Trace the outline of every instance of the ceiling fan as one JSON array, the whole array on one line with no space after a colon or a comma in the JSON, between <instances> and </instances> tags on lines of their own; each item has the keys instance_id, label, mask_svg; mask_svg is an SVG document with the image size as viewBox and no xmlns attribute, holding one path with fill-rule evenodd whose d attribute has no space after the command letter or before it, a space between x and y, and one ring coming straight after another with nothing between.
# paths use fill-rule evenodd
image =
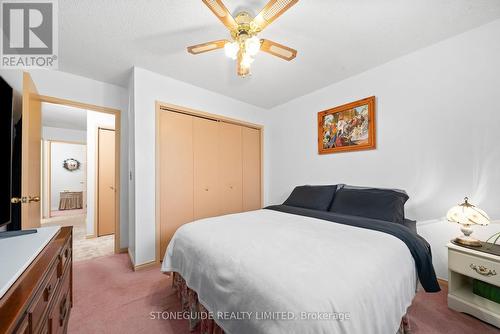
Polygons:
<instances>
[{"instance_id":1,"label":"ceiling fan","mask_svg":"<svg viewBox=\"0 0 500 334\"><path fill-rule=\"evenodd\" d=\"M246 11L239 12L234 18L229 12L221 0L202 0L229 30L231 34L231 41L225 39L217 40L201 44L191 46L187 48L188 52L192 54L198 54L219 49L224 48L226 55L231 58L237 60L237 75L243 77L250 75L250 66L258 52L262 51L278 57L288 61L292 60L296 57L297 51L293 49L275 42L265 39L260 39L256 36L275 20L300 0L273 0L269 1L259 14L254 18Z\"/></svg>"}]
</instances>

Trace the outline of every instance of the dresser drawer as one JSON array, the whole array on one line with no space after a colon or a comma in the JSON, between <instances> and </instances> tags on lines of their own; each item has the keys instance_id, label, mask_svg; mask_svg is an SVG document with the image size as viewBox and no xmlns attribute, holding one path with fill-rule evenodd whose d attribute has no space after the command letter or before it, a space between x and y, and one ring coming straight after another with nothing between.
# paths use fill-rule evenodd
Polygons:
<instances>
[{"instance_id":1,"label":"dresser drawer","mask_svg":"<svg viewBox=\"0 0 500 334\"><path fill-rule=\"evenodd\" d=\"M14 333L19 334L30 334L29 320L29 316L25 316L14 332Z\"/></svg>"},{"instance_id":2,"label":"dresser drawer","mask_svg":"<svg viewBox=\"0 0 500 334\"><path fill-rule=\"evenodd\" d=\"M497 286L500 286L500 264L498 263L481 257L468 255L454 250L449 250L448 255L449 269L455 272L490 283Z\"/></svg>"},{"instance_id":3,"label":"dresser drawer","mask_svg":"<svg viewBox=\"0 0 500 334\"><path fill-rule=\"evenodd\" d=\"M56 263L52 267L48 274L47 278L42 286L38 291L28 311L28 315L31 329L33 334L39 332L38 328L44 320L43 317L56 292L58 287L59 277L57 273L58 263ZM57 259L58 262L61 260Z\"/></svg>"},{"instance_id":4,"label":"dresser drawer","mask_svg":"<svg viewBox=\"0 0 500 334\"><path fill-rule=\"evenodd\" d=\"M49 321L47 320L42 326L39 331L38 334L51 334L49 330Z\"/></svg>"},{"instance_id":5,"label":"dresser drawer","mask_svg":"<svg viewBox=\"0 0 500 334\"><path fill-rule=\"evenodd\" d=\"M60 254L61 260L58 266L58 277L61 277L65 271L65 269L71 257L72 246L71 248L72 240L72 238L69 238L69 239L63 247Z\"/></svg>"},{"instance_id":6,"label":"dresser drawer","mask_svg":"<svg viewBox=\"0 0 500 334\"><path fill-rule=\"evenodd\" d=\"M51 312L49 316L49 332L52 334L64 333L67 323L69 316L71 305L71 296L70 283L71 271L69 267L65 272L64 275L59 293L54 303L51 307Z\"/></svg>"}]
</instances>

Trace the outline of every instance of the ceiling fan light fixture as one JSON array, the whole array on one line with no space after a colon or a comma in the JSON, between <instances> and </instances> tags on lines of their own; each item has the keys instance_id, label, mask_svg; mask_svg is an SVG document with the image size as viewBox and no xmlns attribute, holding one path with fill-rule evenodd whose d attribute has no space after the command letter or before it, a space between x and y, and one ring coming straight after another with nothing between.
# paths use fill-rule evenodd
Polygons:
<instances>
[{"instance_id":1,"label":"ceiling fan light fixture","mask_svg":"<svg viewBox=\"0 0 500 334\"><path fill-rule=\"evenodd\" d=\"M245 44L245 49L247 54L253 57L257 55L260 50L261 45L261 41L260 40L257 36L253 36L253 37L246 39Z\"/></svg>"},{"instance_id":2,"label":"ceiling fan light fixture","mask_svg":"<svg viewBox=\"0 0 500 334\"><path fill-rule=\"evenodd\" d=\"M266 5L256 17L246 11L239 11L234 18L224 4L222 0L201 0L224 25L230 32L231 40L222 39L206 43L189 46L186 50L192 54L200 54L210 51L224 48L226 56L236 61L238 76L243 77L250 75L250 67L258 53L261 51L288 61L292 60L297 56L297 51L288 47L266 39L261 39L257 37L265 28L285 12L295 5L299 0L268 0Z\"/></svg>"},{"instance_id":3,"label":"ceiling fan light fixture","mask_svg":"<svg viewBox=\"0 0 500 334\"><path fill-rule=\"evenodd\" d=\"M234 60L235 59L237 58L238 53L240 50L239 43L235 41L231 42L227 42L224 47L224 49L226 56Z\"/></svg>"},{"instance_id":4,"label":"ceiling fan light fixture","mask_svg":"<svg viewBox=\"0 0 500 334\"><path fill-rule=\"evenodd\" d=\"M248 54L244 54L241 61L241 66L245 68L250 68L250 65L254 62L254 58L250 55Z\"/></svg>"}]
</instances>

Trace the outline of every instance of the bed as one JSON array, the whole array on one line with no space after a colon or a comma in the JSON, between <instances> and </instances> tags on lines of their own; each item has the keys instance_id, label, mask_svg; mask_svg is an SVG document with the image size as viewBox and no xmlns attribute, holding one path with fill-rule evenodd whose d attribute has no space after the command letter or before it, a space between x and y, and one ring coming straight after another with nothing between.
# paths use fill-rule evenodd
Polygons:
<instances>
[{"instance_id":1,"label":"bed","mask_svg":"<svg viewBox=\"0 0 500 334\"><path fill-rule=\"evenodd\" d=\"M408 323L405 315L415 295L418 281L428 293L439 291L439 286L435 277L429 245L401 220L400 222L388 221L396 215L375 219L372 211L360 216L347 214L340 209L330 212L338 196L338 202L345 198L336 185L326 191L306 191L295 198L300 206L290 198L282 205L273 206L260 210L199 220L182 226L176 232L167 249L161 271L174 274L174 285L178 290L185 307L194 313L192 328L202 333L252 334L267 333L378 333L382 334L404 332ZM365 201L358 193L355 198L359 202ZM350 206L347 200L343 208ZM370 203L374 200L368 196Z\"/></svg>"}]
</instances>

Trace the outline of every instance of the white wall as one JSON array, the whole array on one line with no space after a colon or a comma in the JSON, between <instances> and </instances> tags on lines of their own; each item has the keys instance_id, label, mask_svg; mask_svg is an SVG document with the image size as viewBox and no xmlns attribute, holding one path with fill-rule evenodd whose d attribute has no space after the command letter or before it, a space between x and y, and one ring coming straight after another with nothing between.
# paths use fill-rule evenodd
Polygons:
<instances>
[{"instance_id":1,"label":"white wall","mask_svg":"<svg viewBox=\"0 0 500 334\"><path fill-rule=\"evenodd\" d=\"M50 151L51 161L51 210L58 210L60 196L60 192L67 191L85 191L85 180L86 158L86 145L74 144L52 142ZM69 171L63 168L63 161L69 158L77 159L81 164L80 169L73 171Z\"/></svg>"},{"instance_id":2,"label":"white wall","mask_svg":"<svg viewBox=\"0 0 500 334\"><path fill-rule=\"evenodd\" d=\"M77 130L51 127L44 126L42 129L42 139L46 140L59 141L64 141L82 143L86 143L87 139L86 131Z\"/></svg>"},{"instance_id":3,"label":"white wall","mask_svg":"<svg viewBox=\"0 0 500 334\"><path fill-rule=\"evenodd\" d=\"M97 236L96 231L94 231L95 211L96 187L96 156L98 148L97 137L99 127L103 127L113 129L115 128L115 115L91 111L87 110L87 163L88 166L87 171L87 218L86 222L87 226L87 235L92 236ZM120 235L128 234L128 226Z\"/></svg>"},{"instance_id":4,"label":"white wall","mask_svg":"<svg viewBox=\"0 0 500 334\"><path fill-rule=\"evenodd\" d=\"M29 71L36 86L40 94L57 97L80 102L101 106L120 109L123 113L127 111L127 91L122 87L83 77L65 72L40 69L35 69Z\"/></svg>"},{"instance_id":5,"label":"white wall","mask_svg":"<svg viewBox=\"0 0 500 334\"><path fill-rule=\"evenodd\" d=\"M134 97L134 139L135 161L134 171L135 181L135 252L133 256L136 266L155 260L155 100L234 118L246 121L265 125L264 118L265 114L264 110L230 98L139 68L134 68L134 81L133 85Z\"/></svg>"},{"instance_id":6,"label":"white wall","mask_svg":"<svg viewBox=\"0 0 500 334\"><path fill-rule=\"evenodd\" d=\"M120 187L121 191L120 206L120 225L121 233L120 238L121 248L127 247L128 243L128 180L127 176L128 172L128 123L127 119L128 105L128 93L125 88L76 75L60 71L56 71L39 69L29 71L40 94L90 104L118 109L121 111L121 159L120 163L121 167L121 174ZM0 69L0 73L6 80L18 93L22 91L22 70Z\"/></svg>"},{"instance_id":7,"label":"white wall","mask_svg":"<svg viewBox=\"0 0 500 334\"><path fill-rule=\"evenodd\" d=\"M432 244L435 258L446 259L445 247L447 241L459 233L457 226L433 219L442 218L448 209L466 196L496 219L500 218L500 151L497 146L500 141L500 108L496 102L500 94L500 20L491 23L413 53L275 108L269 112L271 119L271 149L270 203L281 203L296 185L346 183L360 185L403 188L411 195L407 205L407 216L422 221L433 220L422 229ZM377 150L325 155L317 155L317 112L372 95L377 97ZM440 262L437 270L444 276L446 262ZM497 224L491 232L500 230Z\"/></svg>"},{"instance_id":8,"label":"white wall","mask_svg":"<svg viewBox=\"0 0 500 334\"><path fill-rule=\"evenodd\" d=\"M128 153L129 172L127 176L128 180L129 193L128 200L128 220L129 224L128 237L128 252L131 260L135 265L135 232L136 228L135 223L135 181L133 177L135 169L135 142L134 121L135 117L134 110L135 93L134 84L134 71L131 71L128 84L129 104L128 115L129 135L128 139L129 155Z\"/></svg>"}]
</instances>

